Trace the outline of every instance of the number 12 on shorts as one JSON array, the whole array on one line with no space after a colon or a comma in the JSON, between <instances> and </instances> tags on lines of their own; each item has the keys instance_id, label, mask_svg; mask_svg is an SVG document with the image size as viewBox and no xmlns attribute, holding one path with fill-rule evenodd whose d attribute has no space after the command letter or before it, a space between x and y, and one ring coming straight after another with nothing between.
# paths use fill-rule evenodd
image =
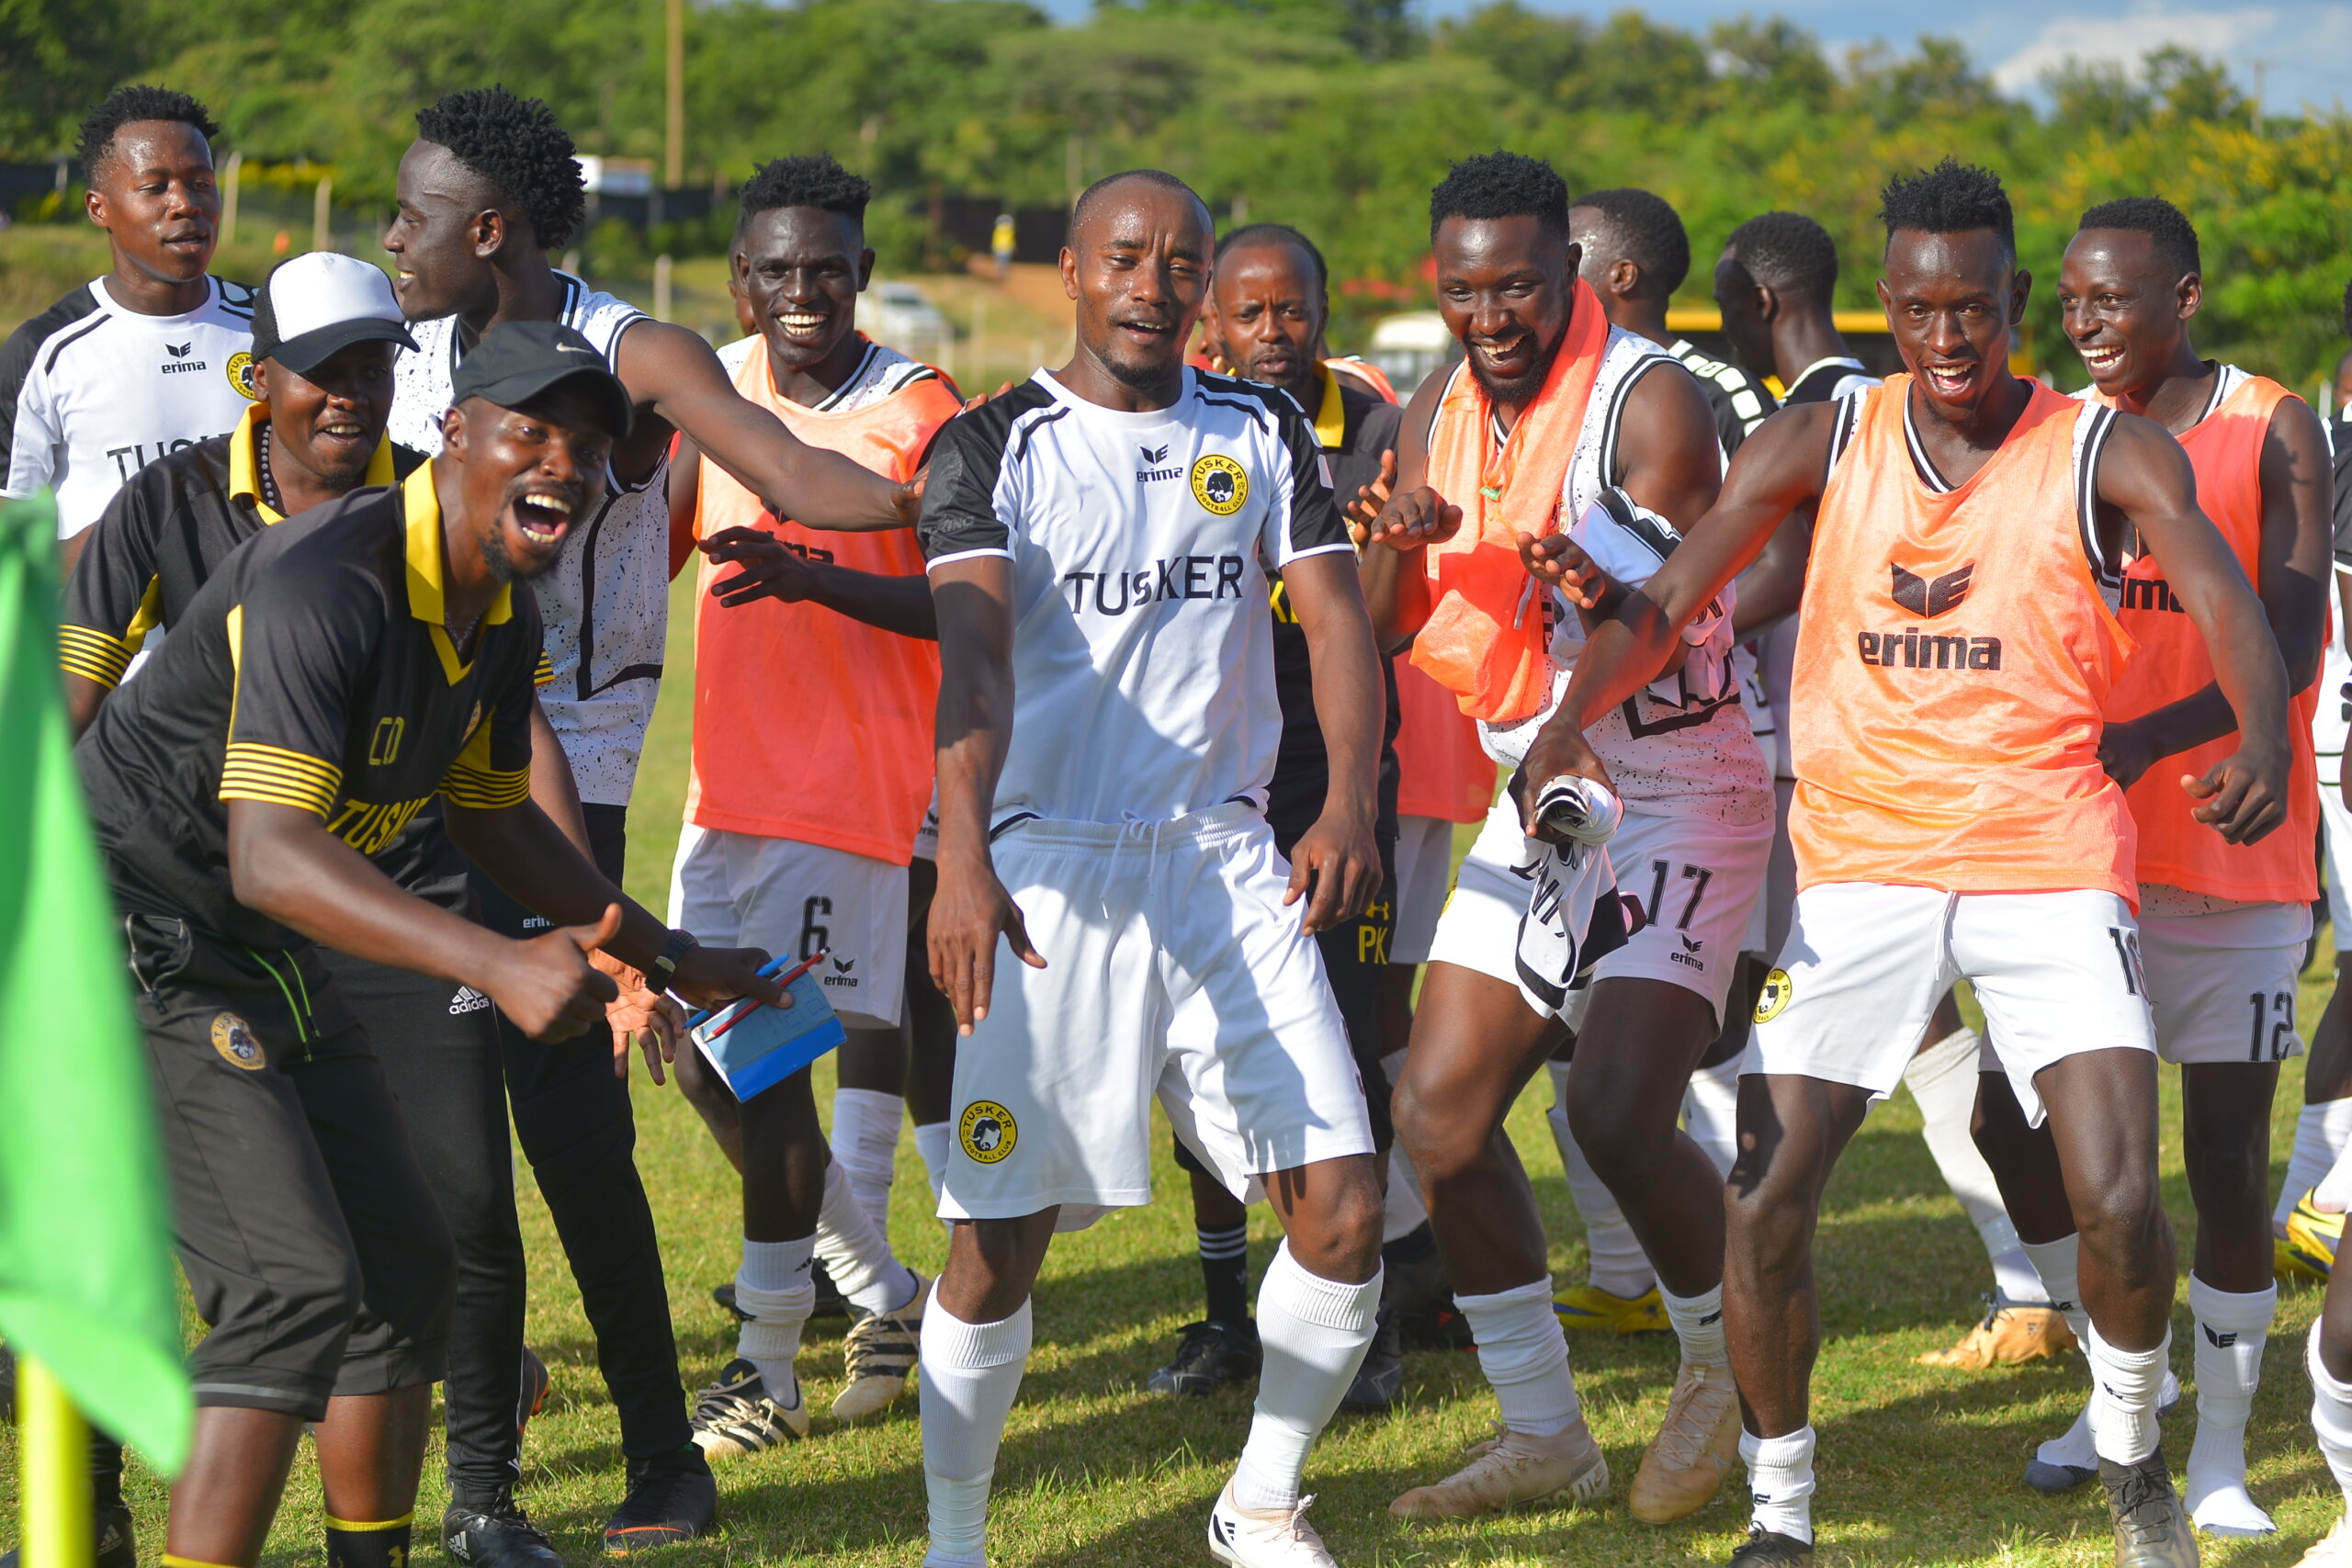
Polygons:
<instances>
[{"instance_id":1,"label":"number 12 on shorts","mask_svg":"<svg viewBox=\"0 0 2352 1568\"><path fill-rule=\"evenodd\" d=\"M2291 990L2280 990L2274 993L2250 993L2252 1014L2249 1061L2278 1063L2287 1059L2294 1037L2296 997ZM2269 1027L2266 1042L2266 1022Z\"/></svg>"}]
</instances>

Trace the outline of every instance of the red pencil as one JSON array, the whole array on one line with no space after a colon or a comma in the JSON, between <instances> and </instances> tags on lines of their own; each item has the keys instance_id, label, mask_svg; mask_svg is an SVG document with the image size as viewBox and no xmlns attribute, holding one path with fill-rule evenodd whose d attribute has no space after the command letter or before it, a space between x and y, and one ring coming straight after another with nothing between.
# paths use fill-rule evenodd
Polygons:
<instances>
[{"instance_id":1,"label":"red pencil","mask_svg":"<svg viewBox=\"0 0 2352 1568\"><path fill-rule=\"evenodd\" d=\"M788 972L776 978L780 989L786 989L829 954L830 949L824 949ZM708 1038L715 1042L763 1004L755 1003L741 1008L709 1034Z\"/></svg>"}]
</instances>

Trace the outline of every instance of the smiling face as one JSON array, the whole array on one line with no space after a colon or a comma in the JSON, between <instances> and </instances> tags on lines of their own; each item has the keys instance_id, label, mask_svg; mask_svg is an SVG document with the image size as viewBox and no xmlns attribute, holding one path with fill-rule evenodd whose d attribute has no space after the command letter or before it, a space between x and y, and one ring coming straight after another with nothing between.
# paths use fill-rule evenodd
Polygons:
<instances>
[{"instance_id":1,"label":"smiling face","mask_svg":"<svg viewBox=\"0 0 2352 1568\"><path fill-rule=\"evenodd\" d=\"M2058 287L2063 326L2100 391L2114 398L2163 380L2178 353L2188 321L2201 306L2201 284L2198 276L2167 266L2154 236L2137 230L2096 229L2078 231L2065 252Z\"/></svg>"},{"instance_id":2,"label":"smiling face","mask_svg":"<svg viewBox=\"0 0 2352 1568\"><path fill-rule=\"evenodd\" d=\"M1439 309L1450 330L1464 344L1469 366L1492 399L1516 406L1533 397L1546 378L1568 327L1580 249L1532 216L1486 220L1451 216L1442 221L1432 241Z\"/></svg>"},{"instance_id":3,"label":"smiling face","mask_svg":"<svg viewBox=\"0 0 2352 1568\"><path fill-rule=\"evenodd\" d=\"M796 207L773 209L754 215L748 222L733 260L737 291L773 355L793 371L804 370L821 363L854 334L856 298L870 280L876 254L864 243L862 224L852 217L814 208Z\"/></svg>"},{"instance_id":4,"label":"smiling face","mask_svg":"<svg viewBox=\"0 0 2352 1568\"><path fill-rule=\"evenodd\" d=\"M444 415L444 456L459 468L465 526L456 534L472 538L485 561L500 581L537 578L556 564L575 524L583 524L603 498L613 438L602 427L599 401L577 386L560 382L522 408L503 409L477 397Z\"/></svg>"},{"instance_id":5,"label":"smiling face","mask_svg":"<svg viewBox=\"0 0 2352 1568\"><path fill-rule=\"evenodd\" d=\"M401 157L397 176L395 214L380 243L395 260L394 291L405 317L411 321L433 320L495 302L494 258L506 237L506 222L486 184L445 147L420 139Z\"/></svg>"},{"instance_id":6,"label":"smiling face","mask_svg":"<svg viewBox=\"0 0 2352 1568\"><path fill-rule=\"evenodd\" d=\"M1878 291L1900 353L1925 397L1952 420L1966 416L2007 381L2010 326L2022 313L2030 286L2030 275L2016 268L2006 243L1991 229L1948 233L1898 230L1891 236Z\"/></svg>"},{"instance_id":7,"label":"smiling face","mask_svg":"<svg viewBox=\"0 0 2352 1568\"><path fill-rule=\"evenodd\" d=\"M1231 246L1216 264L1212 290L1214 319L1225 358L1235 376L1283 388L1306 408L1313 409L1329 304L1311 259L1295 243L1272 241Z\"/></svg>"},{"instance_id":8,"label":"smiling face","mask_svg":"<svg viewBox=\"0 0 2352 1568\"><path fill-rule=\"evenodd\" d=\"M129 122L115 131L108 154L100 161L85 205L91 220L108 232L118 254L142 275L164 283L188 284L204 276L212 256L221 207L209 144L198 128L175 119Z\"/></svg>"},{"instance_id":9,"label":"smiling face","mask_svg":"<svg viewBox=\"0 0 2352 1568\"><path fill-rule=\"evenodd\" d=\"M300 375L273 360L263 360L254 367L256 390L268 407L273 462L288 459L306 468L329 489L345 491L360 484L387 426L394 395L395 344L379 341L351 344Z\"/></svg>"},{"instance_id":10,"label":"smiling face","mask_svg":"<svg viewBox=\"0 0 2352 1568\"><path fill-rule=\"evenodd\" d=\"M1181 376L1186 345L1204 301L1210 267L1211 231L1206 211L1190 192L1142 179L1126 179L1094 194L1061 257L1064 291L1076 301L1076 334L1080 352L1122 384L1135 390L1160 391Z\"/></svg>"}]
</instances>

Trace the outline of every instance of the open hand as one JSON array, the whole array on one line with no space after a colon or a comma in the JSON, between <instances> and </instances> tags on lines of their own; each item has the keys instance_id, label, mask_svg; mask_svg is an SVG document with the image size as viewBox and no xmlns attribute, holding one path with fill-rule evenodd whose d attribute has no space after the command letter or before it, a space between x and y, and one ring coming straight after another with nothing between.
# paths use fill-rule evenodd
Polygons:
<instances>
[{"instance_id":1,"label":"open hand","mask_svg":"<svg viewBox=\"0 0 2352 1568\"><path fill-rule=\"evenodd\" d=\"M1396 452L1391 448L1383 452L1378 474L1372 482L1359 487L1355 495L1345 502L1343 513L1351 541L1361 550L1368 541L1371 530L1393 493L1396 470Z\"/></svg>"},{"instance_id":2,"label":"open hand","mask_svg":"<svg viewBox=\"0 0 2352 1568\"><path fill-rule=\"evenodd\" d=\"M1579 609L1597 610L1610 582L1586 552L1565 534L1552 534L1541 537L1521 530L1516 536L1520 556L1531 577L1558 590Z\"/></svg>"},{"instance_id":3,"label":"open hand","mask_svg":"<svg viewBox=\"0 0 2352 1568\"><path fill-rule=\"evenodd\" d=\"M696 547L716 563L740 565L741 571L713 582L707 592L723 605L732 607L767 597L788 603L808 600L815 592L815 574L807 559L779 538L763 529L735 525L696 542Z\"/></svg>"},{"instance_id":4,"label":"open hand","mask_svg":"<svg viewBox=\"0 0 2352 1568\"><path fill-rule=\"evenodd\" d=\"M1368 541L1405 553L1450 538L1458 531L1464 515L1461 507L1445 502L1432 488L1425 485L1390 497L1369 528Z\"/></svg>"},{"instance_id":5,"label":"open hand","mask_svg":"<svg viewBox=\"0 0 2352 1568\"><path fill-rule=\"evenodd\" d=\"M1042 970L1047 962L1030 942L1022 912L986 862L961 872L943 863L926 926L932 981L952 1005L961 1035L970 1036L977 1022L986 1018L991 998L998 938L1001 933L1024 964Z\"/></svg>"}]
</instances>

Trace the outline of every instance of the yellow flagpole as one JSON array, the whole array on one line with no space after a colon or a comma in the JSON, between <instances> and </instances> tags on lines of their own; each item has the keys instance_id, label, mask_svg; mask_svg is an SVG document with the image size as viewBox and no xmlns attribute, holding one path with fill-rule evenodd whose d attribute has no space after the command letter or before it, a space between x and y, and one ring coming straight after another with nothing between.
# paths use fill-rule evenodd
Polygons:
<instances>
[{"instance_id":1,"label":"yellow flagpole","mask_svg":"<svg viewBox=\"0 0 2352 1568\"><path fill-rule=\"evenodd\" d=\"M37 1359L20 1356L17 1370L22 1568L92 1568L94 1548L88 1427L62 1385Z\"/></svg>"}]
</instances>

